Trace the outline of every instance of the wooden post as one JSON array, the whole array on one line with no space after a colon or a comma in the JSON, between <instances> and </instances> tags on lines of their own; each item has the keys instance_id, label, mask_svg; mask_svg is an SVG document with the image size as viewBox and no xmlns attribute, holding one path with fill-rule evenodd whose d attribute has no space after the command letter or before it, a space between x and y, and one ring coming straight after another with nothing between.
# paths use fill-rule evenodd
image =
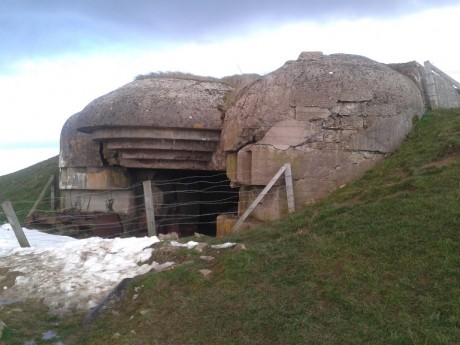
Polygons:
<instances>
[{"instance_id":1,"label":"wooden post","mask_svg":"<svg viewBox=\"0 0 460 345\"><path fill-rule=\"evenodd\" d=\"M249 215L263 198L275 183L281 175L285 172L286 168L286 165L283 165L279 170L273 177L271 180L249 207L242 216L237 222L232 229L232 232L237 232L242 223L244 222Z\"/></svg>"},{"instance_id":2,"label":"wooden post","mask_svg":"<svg viewBox=\"0 0 460 345\"><path fill-rule=\"evenodd\" d=\"M427 94L429 99L430 107L433 111L434 110L438 109L438 103L435 84L433 75L432 66L430 62L429 61L425 61L424 63L425 69L427 88Z\"/></svg>"},{"instance_id":3,"label":"wooden post","mask_svg":"<svg viewBox=\"0 0 460 345\"><path fill-rule=\"evenodd\" d=\"M50 190L50 207L53 212L55 209L55 186L54 175L53 177L53 183L51 183Z\"/></svg>"},{"instance_id":4,"label":"wooden post","mask_svg":"<svg viewBox=\"0 0 460 345\"><path fill-rule=\"evenodd\" d=\"M154 213L153 199L151 187L151 182L149 181L144 181L143 183L144 197L145 206L147 222L148 235L149 237L154 236L156 236L155 220Z\"/></svg>"},{"instance_id":5,"label":"wooden post","mask_svg":"<svg viewBox=\"0 0 460 345\"><path fill-rule=\"evenodd\" d=\"M16 215L13 209L12 205L10 201L6 201L2 203L2 207L7 218L12 227L16 237L21 247L30 247L30 245L24 233Z\"/></svg>"},{"instance_id":6,"label":"wooden post","mask_svg":"<svg viewBox=\"0 0 460 345\"><path fill-rule=\"evenodd\" d=\"M286 192L287 196L288 212L292 214L295 210L294 194L293 189L292 173L291 169L291 165L289 163L285 164L286 169L285 172L285 176Z\"/></svg>"},{"instance_id":7,"label":"wooden post","mask_svg":"<svg viewBox=\"0 0 460 345\"><path fill-rule=\"evenodd\" d=\"M44 195L46 191L54 180L54 175L51 175L51 176L47 183L41 192L38 198L29 212L26 217L26 219L30 217L35 211L36 208L44 196Z\"/></svg>"}]
</instances>

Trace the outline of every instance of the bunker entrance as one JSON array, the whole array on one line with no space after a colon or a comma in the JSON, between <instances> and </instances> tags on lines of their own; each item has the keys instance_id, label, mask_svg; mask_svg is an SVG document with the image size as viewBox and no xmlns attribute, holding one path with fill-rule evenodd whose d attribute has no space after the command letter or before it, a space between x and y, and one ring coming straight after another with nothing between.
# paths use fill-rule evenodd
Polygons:
<instances>
[{"instance_id":1,"label":"bunker entrance","mask_svg":"<svg viewBox=\"0 0 460 345\"><path fill-rule=\"evenodd\" d=\"M196 171L192 170L140 170L131 170L131 176L138 182L135 187L137 219L139 219L138 228L146 232L146 217L143 197L144 193L142 181L151 181L152 194L154 202L155 223L157 234L165 234L175 232L182 236L192 236L195 232L210 236L216 236L216 222L217 216L223 213L236 213L238 205L238 189L230 189L230 182L227 178L225 172Z\"/></svg>"}]
</instances>

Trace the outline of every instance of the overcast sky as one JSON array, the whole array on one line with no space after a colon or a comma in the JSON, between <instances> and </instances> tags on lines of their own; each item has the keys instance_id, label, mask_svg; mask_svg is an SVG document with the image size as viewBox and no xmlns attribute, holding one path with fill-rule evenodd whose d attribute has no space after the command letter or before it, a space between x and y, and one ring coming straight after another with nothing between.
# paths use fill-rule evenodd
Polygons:
<instances>
[{"instance_id":1,"label":"overcast sky","mask_svg":"<svg viewBox=\"0 0 460 345\"><path fill-rule=\"evenodd\" d=\"M296 59L302 51L322 51L326 54L335 53L360 54L384 63L428 60L460 81L460 48L455 39L460 15L460 1L442 0L431 1L413 0L351 0L288 0L282 1L266 0L200 1L110 0L0 0L0 107L1 117L0 154L0 176L20 169L58 154L60 131L66 119L83 108L92 100L133 80L136 75L157 71L180 71L219 77L242 73L268 73L281 66L285 61Z\"/></svg>"}]
</instances>

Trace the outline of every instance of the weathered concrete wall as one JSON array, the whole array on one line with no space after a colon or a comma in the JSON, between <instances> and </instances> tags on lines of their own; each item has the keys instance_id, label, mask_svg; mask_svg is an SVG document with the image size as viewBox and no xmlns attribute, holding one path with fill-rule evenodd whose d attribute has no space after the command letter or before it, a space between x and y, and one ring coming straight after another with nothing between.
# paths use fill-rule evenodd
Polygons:
<instances>
[{"instance_id":1,"label":"weathered concrete wall","mask_svg":"<svg viewBox=\"0 0 460 345\"><path fill-rule=\"evenodd\" d=\"M385 65L360 56L340 54L328 56L316 52L301 54L298 60L289 62L279 69L256 81L226 114L222 137L227 155L227 175L235 186L241 186L239 211L241 215L284 163L291 163L296 209L300 208L327 195L332 190L352 181L374 166L388 153L392 152L403 140L412 127L412 119L423 115L425 108L421 88L409 78ZM284 182L281 178L274 188L255 209L252 216L258 220L276 219L288 212Z\"/></svg>"},{"instance_id":2,"label":"weathered concrete wall","mask_svg":"<svg viewBox=\"0 0 460 345\"><path fill-rule=\"evenodd\" d=\"M85 193L92 192L91 202L86 203L85 210L92 211L105 211L107 196L115 193L120 200L115 200L114 206L117 212L126 213L133 207L134 195L132 191L121 191L133 184L132 173L127 169L175 169L198 170L225 170L223 151L217 150L220 140L222 121L222 113L226 103L224 98L233 89L228 83L210 81L169 78L146 78L128 84L93 101L80 112L68 119L61 132L60 157L60 186L63 196L61 208L74 207L76 200L81 203ZM232 82L241 90L251 79L237 80L233 77Z\"/></svg>"},{"instance_id":3,"label":"weathered concrete wall","mask_svg":"<svg viewBox=\"0 0 460 345\"><path fill-rule=\"evenodd\" d=\"M66 121L61 132L59 164L60 168L59 187L61 191L60 208L65 209L71 208L87 211L107 211L107 203L109 199L113 199L113 208L117 213L126 214L133 208L133 191L121 189L131 186L131 180L125 169L118 167L104 167L100 152L101 148L100 144L91 139L90 135L76 131L76 126L79 114L75 114Z\"/></svg>"},{"instance_id":4,"label":"weathered concrete wall","mask_svg":"<svg viewBox=\"0 0 460 345\"><path fill-rule=\"evenodd\" d=\"M60 142L59 166L62 168L71 167L102 167L103 165L99 153L100 147L98 143L94 142L88 134L82 133L77 131L77 124L79 113L78 113L71 116L65 123L61 131Z\"/></svg>"},{"instance_id":5,"label":"weathered concrete wall","mask_svg":"<svg viewBox=\"0 0 460 345\"><path fill-rule=\"evenodd\" d=\"M414 61L406 63L389 64L390 67L410 78L418 87L424 98L425 104L427 106L435 109L454 108L460 107L460 95L459 88L454 87L451 78L442 76L444 73L433 66L427 61L424 66ZM433 81L432 85L426 81L429 79L426 73L430 74ZM434 97L434 104L430 104L433 102L429 97Z\"/></svg>"},{"instance_id":6,"label":"weathered concrete wall","mask_svg":"<svg viewBox=\"0 0 460 345\"><path fill-rule=\"evenodd\" d=\"M429 98L427 90L427 84L425 68L416 61L412 61L405 63L396 63L388 64L389 67L400 73L404 75L410 79L415 83L419 90L421 95L423 96L425 107L429 109L430 105Z\"/></svg>"},{"instance_id":7,"label":"weathered concrete wall","mask_svg":"<svg viewBox=\"0 0 460 345\"><path fill-rule=\"evenodd\" d=\"M93 101L74 117L69 125L79 134L63 132L63 155L71 166L122 166L128 168L161 169L225 170L225 159L223 151L219 149L223 113L229 103L228 98L232 93L231 81L240 91L252 78L239 80L231 78L228 83L177 78L147 78L129 83L118 89ZM83 155L86 148L88 158ZM79 145L78 150L72 150Z\"/></svg>"},{"instance_id":8,"label":"weathered concrete wall","mask_svg":"<svg viewBox=\"0 0 460 345\"><path fill-rule=\"evenodd\" d=\"M64 190L61 190L61 209L72 209L80 211L92 211L103 212L114 211L120 214L130 214L135 206L134 203L134 192L131 190L105 190L97 193L84 189L68 189Z\"/></svg>"},{"instance_id":9,"label":"weathered concrete wall","mask_svg":"<svg viewBox=\"0 0 460 345\"><path fill-rule=\"evenodd\" d=\"M96 167L76 168L61 168L59 186L61 190L72 189L92 190L99 191L101 190L127 188L131 185L131 179L124 168L116 167L110 167L100 168Z\"/></svg>"},{"instance_id":10,"label":"weathered concrete wall","mask_svg":"<svg viewBox=\"0 0 460 345\"><path fill-rule=\"evenodd\" d=\"M373 167L383 158L383 154L375 152L366 152L342 150L319 150L307 146L291 147L284 150L269 145L253 144L245 147L236 154L232 154L227 162L227 175L235 186L241 186L240 195L239 214L242 214L269 182L283 164L290 162L294 181L294 198L297 211L312 202L316 201L324 197L332 190L351 182L365 172ZM256 208L251 216L259 220L270 220L277 219L288 213L284 178L280 178L273 188Z\"/></svg>"},{"instance_id":11,"label":"weathered concrete wall","mask_svg":"<svg viewBox=\"0 0 460 345\"><path fill-rule=\"evenodd\" d=\"M61 193L61 203L60 208L65 209L72 208L87 211L108 211L107 204L109 199L113 199L113 210L119 213L126 214L130 213L134 208L134 192L127 188L131 186L131 180L124 168L114 167L110 168L94 167L83 167L79 168L65 167L61 167L60 172L59 186Z\"/></svg>"},{"instance_id":12,"label":"weathered concrete wall","mask_svg":"<svg viewBox=\"0 0 460 345\"><path fill-rule=\"evenodd\" d=\"M193 128L216 129L221 128L221 112L218 107L223 105L223 97L233 89L225 83L183 79L165 78L149 78L134 81L93 101L82 110L78 119L78 127L81 132L92 132L91 128L103 127L124 126L180 128Z\"/></svg>"},{"instance_id":13,"label":"weathered concrete wall","mask_svg":"<svg viewBox=\"0 0 460 345\"><path fill-rule=\"evenodd\" d=\"M453 88L451 84L446 80L442 77L434 73L433 75L434 79L437 98L438 104L439 109L448 108L456 108L460 107L460 94L458 90Z\"/></svg>"}]
</instances>

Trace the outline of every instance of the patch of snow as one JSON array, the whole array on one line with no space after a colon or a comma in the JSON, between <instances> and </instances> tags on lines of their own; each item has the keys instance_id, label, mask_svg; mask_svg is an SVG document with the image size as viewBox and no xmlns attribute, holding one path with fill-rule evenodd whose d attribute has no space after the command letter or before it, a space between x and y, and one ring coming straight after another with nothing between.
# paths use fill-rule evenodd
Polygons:
<instances>
[{"instance_id":1,"label":"patch of snow","mask_svg":"<svg viewBox=\"0 0 460 345\"><path fill-rule=\"evenodd\" d=\"M184 244L176 241L171 241L170 244L171 246L176 247L182 247L186 248L191 249L195 248L199 243L194 241L188 241L188 242Z\"/></svg>"},{"instance_id":2,"label":"patch of snow","mask_svg":"<svg viewBox=\"0 0 460 345\"><path fill-rule=\"evenodd\" d=\"M79 240L69 237L47 234L36 230L23 229L31 247L29 248L20 248L13 231L8 223L0 227L0 268L7 268L9 272L19 272L13 285L4 287L0 292L0 299L13 300L28 298L40 298L53 311L58 313L74 310L87 310L97 305L122 279L144 274L155 269L164 269L164 265L160 265L156 262L148 263L153 251L152 245L160 240L156 237L101 239L97 237Z\"/></svg>"},{"instance_id":3,"label":"patch of snow","mask_svg":"<svg viewBox=\"0 0 460 345\"><path fill-rule=\"evenodd\" d=\"M65 236L60 236L52 235L41 232L37 230L30 230L26 228L23 228L24 233L27 238L30 245L34 248L48 248L56 246L72 241L78 241L74 238ZM0 255L4 254L13 250L21 248L16 238L13 230L10 224L4 224L0 226Z\"/></svg>"},{"instance_id":4,"label":"patch of snow","mask_svg":"<svg viewBox=\"0 0 460 345\"><path fill-rule=\"evenodd\" d=\"M231 248L235 246L236 244L237 243L227 242L225 243L216 245L212 245L211 248L216 249L222 249Z\"/></svg>"}]
</instances>

